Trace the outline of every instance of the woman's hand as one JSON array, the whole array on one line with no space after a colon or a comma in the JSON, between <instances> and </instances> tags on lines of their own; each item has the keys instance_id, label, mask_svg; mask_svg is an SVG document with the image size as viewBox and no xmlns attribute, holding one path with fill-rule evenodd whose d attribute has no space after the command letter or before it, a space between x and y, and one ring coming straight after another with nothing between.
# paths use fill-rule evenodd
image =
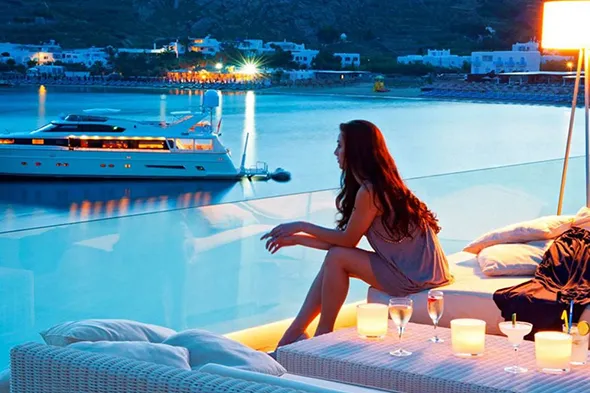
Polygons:
<instances>
[{"instance_id":1,"label":"woman's hand","mask_svg":"<svg viewBox=\"0 0 590 393\"><path fill-rule=\"evenodd\" d=\"M272 254L273 254L283 247L293 246L298 244L296 236L284 236L282 237L273 237L269 239L266 243L266 249Z\"/></svg>"},{"instance_id":2,"label":"woman's hand","mask_svg":"<svg viewBox=\"0 0 590 393\"><path fill-rule=\"evenodd\" d=\"M269 232L263 235L260 240L269 239L275 239L290 236L302 231L303 223L301 222L293 222L291 223L287 223L279 225L274 228Z\"/></svg>"}]
</instances>

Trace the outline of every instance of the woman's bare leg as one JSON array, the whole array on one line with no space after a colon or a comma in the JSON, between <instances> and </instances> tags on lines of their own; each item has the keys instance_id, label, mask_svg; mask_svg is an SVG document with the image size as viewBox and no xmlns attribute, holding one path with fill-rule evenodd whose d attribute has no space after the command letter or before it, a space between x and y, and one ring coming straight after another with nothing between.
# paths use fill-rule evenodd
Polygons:
<instances>
[{"instance_id":1,"label":"woman's bare leg","mask_svg":"<svg viewBox=\"0 0 590 393\"><path fill-rule=\"evenodd\" d=\"M335 322L339 312L347 296L351 277L360 279L372 286L381 289L372 269L370 259L378 256L374 252L370 252L355 248L334 247L330 249L326 257L322 268L323 272L323 279L321 289L321 314L319 323L315 334L316 336L331 332L333 331Z\"/></svg>"},{"instance_id":2,"label":"woman's bare leg","mask_svg":"<svg viewBox=\"0 0 590 393\"><path fill-rule=\"evenodd\" d=\"M309 325L320 312L321 306L321 298L324 268L323 265L319 272L315 278L309 290L305 300L298 314L284 334L277 346L287 345L296 341L305 331Z\"/></svg>"}]
</instances>

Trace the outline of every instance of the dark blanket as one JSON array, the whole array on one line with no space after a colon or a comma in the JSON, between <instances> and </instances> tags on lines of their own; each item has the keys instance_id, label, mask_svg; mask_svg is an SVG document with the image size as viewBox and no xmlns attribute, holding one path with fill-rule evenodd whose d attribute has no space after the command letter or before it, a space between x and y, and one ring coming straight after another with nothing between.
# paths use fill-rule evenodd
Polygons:
<instances>
[{"instance_id":1,"label":"dark blanket","mask_svg":"<svg viewBox=\"0 0 590 393\"><path fill-rule=\"evenodd\" d=\"M516 286L502 289L495 292L493 298L505 320L510 320L513 313L517 313L517 320L533 323L533 331L525 338L532 339L535 332L542 330L556 330L561 331L563 322L561 318L563 310L569 310L570 299L574 301L573 323L578 321L587 304L590 304L590 231L579 228L572 228L557 238L545 254L532 280Z\"/></svg>"}]
</instances>

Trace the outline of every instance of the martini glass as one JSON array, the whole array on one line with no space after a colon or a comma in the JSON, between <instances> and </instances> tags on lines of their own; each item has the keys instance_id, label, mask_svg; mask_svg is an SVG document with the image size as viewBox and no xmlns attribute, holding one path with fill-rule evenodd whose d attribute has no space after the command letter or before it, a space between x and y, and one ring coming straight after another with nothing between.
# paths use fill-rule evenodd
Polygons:
<instances>
[{"instance_id":1,"label":"martini glass","mask_svg":"<svg viewBox=\"0 0 590 393\"><path fill-rule=\"evenodd\" d=\"M533 325L530 323L517 321L513 325L512 321L500 322L499 325L500 331L507 336L509 343L511 343L514 349L515 357L514 365L504 368L506 372L517 374L527 372L528 369L519 366L518 357L518 349L525 336L531 332Z\"/></svg>"}]
</instances>

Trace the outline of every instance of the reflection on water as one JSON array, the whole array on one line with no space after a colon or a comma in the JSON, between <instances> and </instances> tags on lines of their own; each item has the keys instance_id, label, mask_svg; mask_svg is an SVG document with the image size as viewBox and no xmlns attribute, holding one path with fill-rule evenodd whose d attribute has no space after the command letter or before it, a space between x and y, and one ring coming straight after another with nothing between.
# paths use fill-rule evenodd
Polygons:
<instances>
[{"instance_id":1,"label":"reflection on water","mask_svg":"<svg viewBox=\"0 0 590 393\"><path fill-rule=\"evenodd\" d=\"M47 95L46 89L44 85L39 86L38 95L38 113L37 126L40 127L46 124L47 122L45 118L46 110L46 93Z\"/></svg>"},{"instance_id":2,"label":"reflection on water","mask_svg":"<svg viewBox=\"0 0 590 393\"><path fill-rule=\"evenodd\" d=\"M0 233L10 231L49 225L55 225L93 219L116 217L126 215L207 205L221 202L227 199L238 200L242 197L241 183L229 181L152 181L148 180L86 181L47 180L11 181L4 180L0 184L0 206L4 206L0 214Z\"/></svg>"},{"instance_id":3,"label":"reflection on water","mask_svg":"<svg viewBox=\"0 0 590 393\"><path fill-rule=\"evenodd\" d=\"M244 129L243 127L243 140L245 143L246 136L249 135L247 148L246 153L247 160L246 165L247 167L249 162L256 162L256 140L257 136L256 133L255 116L256 110L255 106L256 102L256 97L253 91L248 91L246 95L245 102Z\"/></svg>"}]
</instances>

